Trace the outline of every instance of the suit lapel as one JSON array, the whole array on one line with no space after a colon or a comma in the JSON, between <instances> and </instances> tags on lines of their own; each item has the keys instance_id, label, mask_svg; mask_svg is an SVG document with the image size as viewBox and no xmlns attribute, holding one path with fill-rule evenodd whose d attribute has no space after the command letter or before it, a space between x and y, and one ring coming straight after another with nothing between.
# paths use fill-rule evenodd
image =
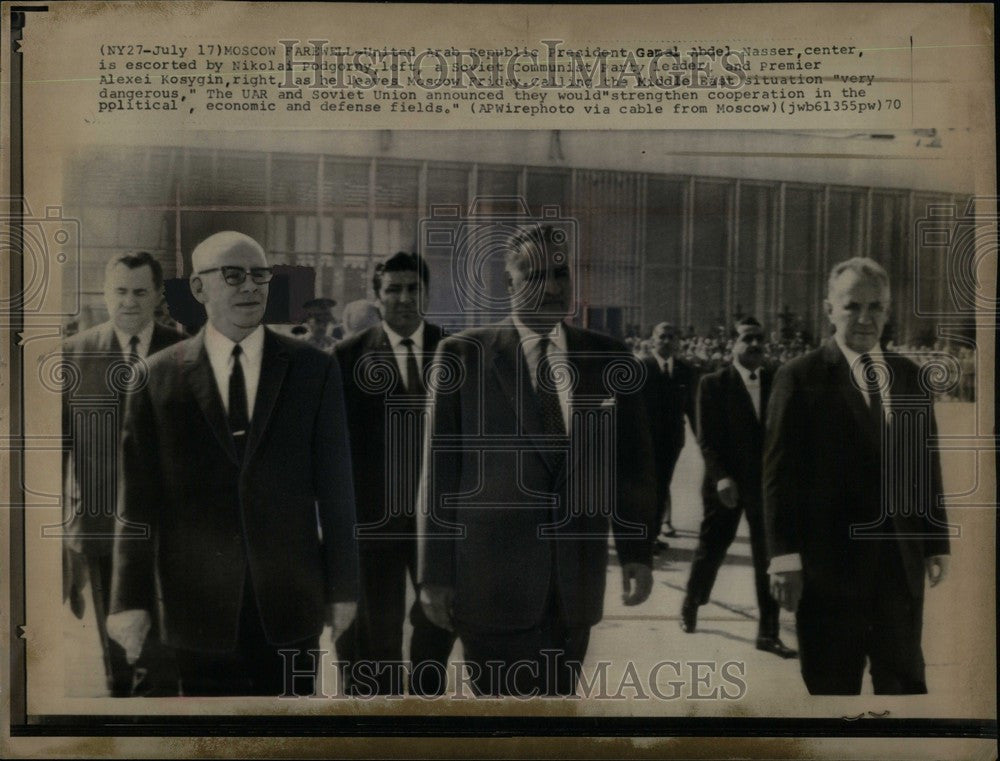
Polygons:
<instances>
[{"instance_id":1,"label":"suit lapel","mask_svg":"<svg viewBox=\"0 0 1000 761\"><path fill-rule=\"evenodd\" d=\"M536 404L532 407L534 400L525 360L519 344L519 336L511 320L506 320L498 326L492 352L492 366L494 377L503 392L503 396L511 408L511 412L517 416L523 430L538 435L542 432L540 414Z\"/></svg>"},{"instance_id":2,"label":"suit lapel","mask_svg":"<svg viewBox=\"0 0 1000 761\"><path fill-rule=\"evenodd\" d=\"M424 345L423 349L428 359L432 359L438 344L442 338L443 332L441 328L435 325L425 322L424 327Z\"/></svg>"},{"instance_id":3,"label":"suit lapel","mask_svg":"<svg viewBox=\"0 0 1000 761\"><path fill-rule=\"evenodd\" d=\"M158 324L155 324L150 343L149 349L147 353L147 357L171 345L169 330Z\"/></svg>"},{"instance_id":4,"label":"suit lapel","mask_svg":"<svg viewBox=\"0 0 1000 761\"><path fill-rule=\"evenodd\" d=\"M288 351L277 336L265 328L263 353L260 375L244 462L249 462L263 435L281 390L290 359Z\"/></svg>"},{"instance_id":5,"label":"suit lapel","mask_svg":"<svg viewBox=\"0 0 1000 761\"><path fill-rule=\"evenodd\" d=\"M233 461L237 463L237 456L222 402L204 344L204 329L187 346L184 358L184 377L211 429L220 445Z\"/></svg>"},{"instance_id":6,"label":"suit lapel","mask_svg":"<svg viewBox=\"0 0 1000 761\"><path fill-rule=\"evenodd\" d=\"M767 406L769 399L771 387L771 373L766 367L762 367L760 372L761 384L760 413L760 422L763 423L766 419Z\"/></svg>"},{"instance_id":7,"label":"suit lapel","mask_svg":"<svg viewBox=\"0 0 1000 761\"><path fill-rule=\"evenodd\" d=\"M880 451L880 443L876 438L876 433L873 429L870 414L862 394L855 386L851 376L850 367L846 358L832 339L827 344L824 351L830 373L830 382L837 389L842 401L849 410L856 426L861 431L865 439L876 452Z\"/></svg>"},{"instance_id":8,"label":"suit lapel","mask_svg":"<svg viewBox=\"0 0 1000 761\"><path fill-rule=\"evenodd\" d=\"M559 465L557 453L551 450L553 443L545 438L541 410L528 373L527 363L520 345L519 333L511 320L507 319L499 325L493 351L493 373L513 414L518 421L521 432L533 441L537 452L553 475L558 475Z\"/></svg>"},{"instance_id":9,"label":"suit lapel","mask_svg":"<svg viewBox=\"0 0 1000 761\"><path fill-rule=\"evenodd\" d=\"M378 324L373 329L368 338L366 349L377 357L386 361L391 370L394 380L388 395L392 396L405 394L406 390L403 378L400 372L397 359L390 340L382 325Z\"/></svg>"}]
</instances>

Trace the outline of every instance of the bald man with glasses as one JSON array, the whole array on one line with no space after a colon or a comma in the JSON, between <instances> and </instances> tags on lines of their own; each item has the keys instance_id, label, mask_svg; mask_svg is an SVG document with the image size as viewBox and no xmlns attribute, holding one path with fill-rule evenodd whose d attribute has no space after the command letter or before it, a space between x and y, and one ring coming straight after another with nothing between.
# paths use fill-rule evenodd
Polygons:
<instances>
[{"instance_id":1,"label":"bald man with glasses","mask_svg":"<svg viewBox=\"0 0 1000 761\"><path fill-rule=\"evenodd\" d=\"M123 483L120 492L120 515L130 524L148 527L147 538L132 538L120 531L114 547L114 578L108 630L132 659L140 650L155 610L163 641L176 651L182 695L284 695L313 693L318 659L307 651L316 649L325 620L337 631L353 618L358 578L352 479L340 369L335 358L300 342L280 336L262 326L272 272L260 244L239 232L220 232L199 243L192 255L191 290L209 316L203 331L150 361L147 384L130 398L123 437ZM299 677L285 683L292 666Z\"/></svg>"}]
</instances>

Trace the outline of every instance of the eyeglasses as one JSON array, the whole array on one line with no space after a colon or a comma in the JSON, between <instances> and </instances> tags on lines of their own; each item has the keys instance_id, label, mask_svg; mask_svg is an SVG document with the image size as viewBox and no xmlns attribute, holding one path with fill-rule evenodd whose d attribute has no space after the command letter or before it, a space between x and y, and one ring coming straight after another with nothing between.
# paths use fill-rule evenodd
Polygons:
<instances>
[{"instance_id":1,"label":"eyeglasses","mask_svg":"<svg viewBox=\"0 0 1000 761\"><path fill-rule=\"evenodd\" d=\"M273 270L268 267L256 267L248 269L236 266L221 266L200 271L196 275L202 275L217 271L221 272L223 279L228 285L235 286L242 285L245 281L248 274L253 283L260 285L269 283L273 277Z\"/></svg>"}]
</instances>

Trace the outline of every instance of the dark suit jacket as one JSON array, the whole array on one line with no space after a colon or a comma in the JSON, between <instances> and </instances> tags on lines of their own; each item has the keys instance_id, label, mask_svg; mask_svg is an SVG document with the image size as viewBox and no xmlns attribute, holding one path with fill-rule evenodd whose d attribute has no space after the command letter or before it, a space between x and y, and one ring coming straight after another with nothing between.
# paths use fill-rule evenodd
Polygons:
<instances>
[{"instance_id":1,"label":"dark suit jacket","mask_svg":"<svg viewBox=\"0 0 1000 761\"><path fill-rule=\"evenodd\" d=\"M355 599L358 575L350 458L339 365L334 358L301 342L266 331L258 390L243 464L239 464L225 413L204 345L204 332L154 357L147 386L130 397L123 443L123 485L120 490L120 513L131 522L149 525L151 536L146 541L116 536L111 612L159 607L163 639L168 645L200 651L231 651L235 645L244 584L252 584L264 630L272 644L290 643L320 634L324 623L325 603Z\"/></svg>"},{"instance_id":2,"label":"dark suit jacket","mask_svg":"<svg viewBox=\"0 0 1000 761\"><path fill-rule=\"evenodd\" d=\"M676 458L684 446L685 436L684 419L686 415L693 430L696 424L695 401L698 378L695 368L681 358L674 357L673 374L668 378L661 370L655 357L648 357L643 360L647 370L647 381L645 389L645 400L649 418L654 451L654 465L659 471L662 463Z\"/></svg>"},{"instance_id":3,"label":"dark suit jacket","mask_svg":"<svg viewBox=\"0 0 1000 761\"><path fill-rule=\"evenodd\" d=\"M884 352L892 377L888 394L893 409L912 405L922 413L889 426L894 445L883 447L871 424L864 396L853 384L847 360L832 339L821 347L782 366L775 377L765 426L764 494L769 556L800 553L806 585L822 594L851 598L869 594L877 580L873 576L879 546L886 541L897 542L912 595L923 595L925 557L949 552L945 510L939 502L942 493L940 463L937 453L929 448L935 432L932 398L918 378L918 367L895 353ZM890 516L882 519L882 472L890 473L895 487ZM851 538L851 526L875 523L879 532L894 534L890 539Z\"/></svg>"},{"instance_id":4,"label":"dark suit jacket","mask_svg":"<svg viewBox=\"0 0 1000 761\"><path fill-rule=\"evenodd\" d=\"M359 524L363 527L363 535L382 534L413 534L413 504L406 499L417 491L408 485L407 480L419 477L421 436L416 436L417 447L396 453L393 464L386 464L386 445L387 403L403 400L406 395L389 339L379 324L338 343L335 353L342 369L350 435L356 504ZM440 327L425 322L424 331L423 362L425 369L431 361L438 344L444 334ZM410 515L399 515L389 519L387 494L392 494L396 502L393 507L408 510ZM407 433L420 434L417 430L397 432L397 436ZM388 483L389 478L396 479L393 484Z\"/></svg>"},{"instance_id":5,"label":"dark suit jacket","mask_svg":"<svg viewBox=\"0 0 1000 761\"><path fill-rule=\"evenodd\" d=\"M699 385L698 400L698 440L706 464L701 494L705 500L718 501L717 485L720 480L731 477L736 483L741 506L751 510L760 509L762 502L761 492L763 436L763 422L766 412L771 383L771 372L765 368L758 369L761 385L761 419L756 416L751 398L738 370L733 365L729 365L702 378Z\"/></svg>"},{"instance_id":6,"label":"dark suit jacket","mask_svg":"<svg viewBox=\"0 0 1000 761\"><path fill-rule=\"evenodd\" d=\"M544 618L553 574L568 625L578 627L591 626L602 617L608 555L609 493L617 499L611 524L620 561L649 563L655 511L649 440L641 394L615 391L615 379L642 370L623 344L611 338L570 326L566 327L569 360L577 379L573 394L574 403L590 407L607 423L613 409L617 415L617 440L612 442L576 427L574 433L590 442L590 460L583 460L586 447L574 446L571 461L546 448L560 445L544 436L541 409L533 390L515 326L510 319L492 326L472 329L442 341L435 359L448 367L446 385L433 391L431 433L425 450L420 513L421 581L455 588L454 615L459 632L504 632L531 628ZM616 481L609 481L608 454L617 464ZM590 480L590 487L569 486ZM580 492L599 494L586 500ZM630 369L616 375L615 366Z\"/></svg>"},{"instance_id":7,"label":"dark suit jacket","mask_svg":"<svg viewBox=\"0 0 1000 761\"><path fill-rule=\"evenodd\" d=\"M124 357L112 322L108 321L66 339L62 350L64 363L72 365L80 381L63 394L63 432L72 438L72 446L63 465L71 461L81 500L75 511L71 500L64 500L66 511L64 528L66 548L88 555L108 555L112 551L115 529L114 513L116 504L118 442L124 418L126 393L122 382L127 374ZM182 340L185 336L155 323L147 358ZM124 373L115 373L116 362Z\"/></svg>"}]
</instances>

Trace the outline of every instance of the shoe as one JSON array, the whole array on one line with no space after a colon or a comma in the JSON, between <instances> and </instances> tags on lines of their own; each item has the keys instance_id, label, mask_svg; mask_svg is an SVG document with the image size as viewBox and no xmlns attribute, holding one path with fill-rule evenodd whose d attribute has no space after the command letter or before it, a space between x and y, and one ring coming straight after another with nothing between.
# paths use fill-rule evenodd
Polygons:
<instances>
[{"instance_id":1,"label":"shoe","mask_svg":"<svg viewBox=\"0 0 1000 761\"><path fill-rule=\"evenodd\" d=\"M667 522L661 532L661 535L669 538L673 538L677 536L677 532L671 523Z\"/></svg>"},{"instance_id":2,"label":"shoe","mask_svg":"<svg viewBox=\"0 0 1000 761\"><path fill-rule=\"evenodd\" d=\"M685 601L686 602L682 605L680 626L683 631L687 633L692 633L696 630L698 606Z\"/></svg>"},{"instance_id":3,"label":"shoe","mask_svg":"<svg viewBox=\"0 0 1000 761\"><path fill-rule=\"evenodd\" d=\"M788 659L797 657L797 651L784 645L778 637L758 637L756 641L756 649L774 654L782 658Z\"/></svg>"},{"instance_id":4,"label":"shoe","mask_svg":"<svg viewBox=\"0 0 1000 761\"><path fill-rule=\"evenodd\" d=\"M669 549L669 545L667 542L660 539L657 539L654 544L653 553L654 555L658 554L662 551L665 551Z\"/></svg>"}]
</instances>

